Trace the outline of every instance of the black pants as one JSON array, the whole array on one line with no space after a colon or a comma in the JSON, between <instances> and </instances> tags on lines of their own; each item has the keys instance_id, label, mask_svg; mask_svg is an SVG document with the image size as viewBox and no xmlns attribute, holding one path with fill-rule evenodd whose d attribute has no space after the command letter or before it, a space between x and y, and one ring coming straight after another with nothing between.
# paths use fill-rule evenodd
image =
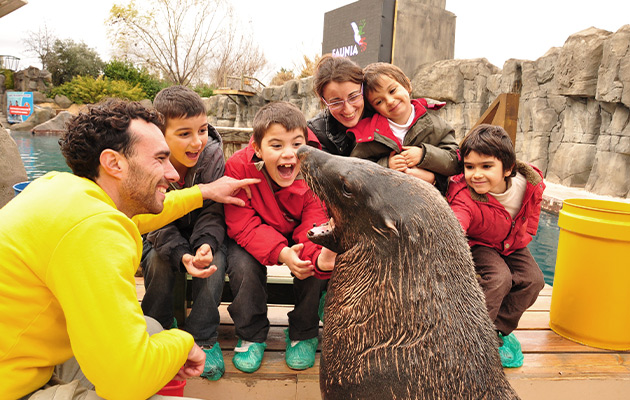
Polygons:
<instances>
[{"instance_id":1,"label":"black pants","mask_svg":"<svg viewBox=\"0 0 630 400\"><path fill-rule=\"evenodd\" d=\"M244 340L254 342L266 342L270 324L267 315L267 292L266 281L267 269L242 247L232 240L228 239L227 271L231 290L234 298L228 309L235 325L235 332L238 337ZM318 306L321 293L326 288L327 280L320 280L314 277L301 280L294 278L293 287L296 303L294 309L288 313L289 321L289 336L291 340L305 340L318 336L319 328Z\"/></svg>"},{"instance_id":2,"label":"black pants","mask_svg":"<svg viewBox=\"0 0 630 400\"><path fill-rule=\"evenodd\" d=\"M221 245L215 253L212 264L217 266L217 271L207 278L192 278L192 309L185 321L184 329L192 335L198 345L212 347L217 340L218 334L217 330L220 323L219 307L224 283L226 264L226 245ZM169 261L164 259L145 241L144 247L148 250L142 260L143 273L146 292L141 305L144 314L157 320L165 329L169 329L173 322L173 294L176 275L183 273L179 271L179 265L173 266Z\"/></svg>"},{"instance_id":3,"label":"black pants","mask_svg":"<svg viewBox=\"0 0 630 400\"><path fill-rule=\"evenodd\" d=\"M544 287L544 278L541 270L527 248L520 249L507 256L503 256L493 249L485 246L473 246L471 249L479 282L484 293L490 318L494 322L496 329L507 335L517 328L519 320L523 314L536 300L539 293Z\"/></svg>"}]
</instances>

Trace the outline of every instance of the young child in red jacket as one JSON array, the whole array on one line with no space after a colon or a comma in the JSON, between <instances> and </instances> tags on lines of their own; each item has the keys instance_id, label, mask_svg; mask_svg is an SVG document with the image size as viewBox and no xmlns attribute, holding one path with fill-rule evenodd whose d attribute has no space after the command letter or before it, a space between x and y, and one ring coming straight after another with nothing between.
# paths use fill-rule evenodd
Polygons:
<instances>
[{"instance_id":1,"label":"young child in red jacket","mask_svg":"<svg viewBox=\"0 0 630 400\"><path fill-rule=\"evenodd\" d=\"M467 235L480 285L485 295L488 310L498 332L500 345L499 352L503 367L520 367L524 363L521 347L513 332L525 310L531 306L544 286L543 274L526 246L537 232L543 191L545 187L541 171L534 166L517 161L512 142L504 129L498 126L482 124L475 128L465 137L460 146L464 164L464 173L451 178L447 194L447 199Z\"/></svg>"},{"instance_id":2,"label":"young child in red jacket","mask_svg":"<svg viewBox=\"0 0 630 400\"><path fill-rule=\"evenodd\" d=\"M355 127L348 130L356 138L356 144L350 156L372 160L384 167L396 170L418 178L435 185L443 195L446 191L448 177L460 172L457 154L457 144L454 130L448 123L438 116L432 111L441 108L442 104L430 104L424 99L410 99L412 88L410 80L399 67L389 63L376 62L368 65L363 69L364 79L363 83L365 99L376 112L372 117L362 119Z\"/></svg>"},{"instance_id":3,"label":"young child in red jacket","mask_svg":"<svg viewBox=\"0 0 630 400\"><path fill-rule=\"evenodd\" d=\"M318 342L319 322L318 311L320 295L325 288L336 254L308 240L305 235L315 224L319 225L330 218L321 202L310 189L300 175L300 162L296 155L297 148L309 142L306 121L300 110L288 102L277 102L263 106L254 117L252 139L247 147L235 153L226 163L226 175L233 177L255 177L261 179L261 183L251 186L251 200L242 195L246 207L224 206L228 237L234 239L229 241L227 270L234 299L228 310L234 322L238 342L233 360L234 365L241 371L253 372L260 368L270 323L267 317L266 266L285 263L294 275L295 309L289 313L289 327L286 332L286 362L291 369L305 369L313 366Z\"/></svg>"}]
</instances>

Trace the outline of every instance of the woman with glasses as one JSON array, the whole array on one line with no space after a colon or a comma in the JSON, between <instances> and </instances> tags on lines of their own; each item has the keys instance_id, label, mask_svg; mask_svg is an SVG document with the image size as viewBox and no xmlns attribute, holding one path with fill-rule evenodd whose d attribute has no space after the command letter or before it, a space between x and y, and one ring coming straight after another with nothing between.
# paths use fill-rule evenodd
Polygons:
<instances>
[{"instance_id":1,"label":"woman with glasses","mask_svg":"<svg viewBox=\"0 0 630 400\"><path fill-rule=\"evenodd\" d=\"M333 155L349 156L355 145L354 135L346 133L347 129L354 128L361 119L373 114L364 107L363 88L363 72L360 66L349 59L344 57L334 57L330 54L326 54L321 58L316 67L313 84L315 91L326 108L316 116L308 121L308 127L317 137L321 144L323 150Z\"/></svg>"}]
</instances>

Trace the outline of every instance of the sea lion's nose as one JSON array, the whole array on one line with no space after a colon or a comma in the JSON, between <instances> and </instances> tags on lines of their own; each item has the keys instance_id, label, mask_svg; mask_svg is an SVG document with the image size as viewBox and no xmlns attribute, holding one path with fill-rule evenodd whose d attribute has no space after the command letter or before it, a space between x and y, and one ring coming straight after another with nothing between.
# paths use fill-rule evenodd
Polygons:
<instances>
[{"instance_id":1,"label":"sea lion's nose","mask_svg":"<svg viewBox=\"0 0 630 400\"><path fill-rule=\"evenodd\" d=\"M303 145L297 149L297 155L300 160L304 160L305 157L314 150L314 148L308 145Z\"/></svg>"}]
</instances>

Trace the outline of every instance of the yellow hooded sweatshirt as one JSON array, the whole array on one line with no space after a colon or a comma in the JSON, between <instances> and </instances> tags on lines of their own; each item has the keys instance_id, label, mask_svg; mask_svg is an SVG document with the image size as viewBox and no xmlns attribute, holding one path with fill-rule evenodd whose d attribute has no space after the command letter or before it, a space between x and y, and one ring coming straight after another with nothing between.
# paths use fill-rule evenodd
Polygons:
<instances>
[{"instance_id":1,"label":"yellow hooded sweatshirt","mask_svg":"<svg viewBox=\"0 0 630 400\"><path fill-rule=\"evenodd\" d=\"M192 335L180 330L168 330L149 337L142 311L136 296L134 275L140 260L142 247L141 234L165 225L202 205L202 196L198 187L168 192L161 215L139 215L132 220L117 210L111 198L93 181L67 173L51 172L33 182L19 195L0 210L0 398L16 399L36 390L48 382L55 366L75 356L87 378L94 384L98 396L109 399L147 399L172 379L186 360L193 343Z\"/></svg>"}]
</instances>

